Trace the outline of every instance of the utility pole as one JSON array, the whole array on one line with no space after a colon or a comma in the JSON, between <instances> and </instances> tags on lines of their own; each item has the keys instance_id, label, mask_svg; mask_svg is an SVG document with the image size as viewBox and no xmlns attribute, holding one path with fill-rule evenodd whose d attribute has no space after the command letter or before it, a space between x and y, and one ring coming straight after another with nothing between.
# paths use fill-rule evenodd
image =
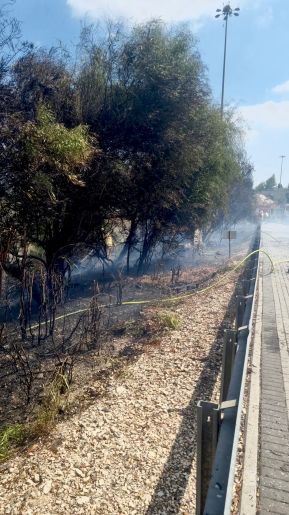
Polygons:
<instances>
[{"instance_id":1,"label":"utility pole","mask_svg":"<svg viewBox=\"0 0 289 515\"><path fill-rule=\"evenodd\" d=\"M283 161L286 156L285 155L282 155L280 156L281 160L281 164L280 177L280 181L279 183L281 188L282 186L282 179L283 165Z\"/></svg>"},{"instance_id":2,"label":"utility pole","mask_svg":"<svg viewBox=\"0 0 289 515\"><path fill-rule=\"evenodd\" d=\"M223 65L222 82L221 105L221 115L223 118L224 102L224 93L225 81L226 63L227 43L228 21L229 17L233 15L235 16L239 16L239 13L240 9L238 8L232 9L229 3L223 7L223 9L218 9L216 10L217 14L216 13L215 18L220 18L218 17L222 16L224 21L225 21L225 35L224 50Z\"/></svg>"}]
</instances>

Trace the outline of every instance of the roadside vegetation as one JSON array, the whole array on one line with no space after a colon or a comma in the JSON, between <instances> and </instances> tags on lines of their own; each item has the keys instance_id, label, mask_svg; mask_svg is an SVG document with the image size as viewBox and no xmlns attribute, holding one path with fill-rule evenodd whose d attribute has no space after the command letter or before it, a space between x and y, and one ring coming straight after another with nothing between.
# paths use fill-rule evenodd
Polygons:
<instances>
[{"instance_id":1,"label":"roadside vegetation","mask_svg":"<svg viewBox=\"0 0 289 515\"><path fill-rule=\"evenodd\" d=\"M0 277L0 343L1 395L8 403L17 397L26 406L31 406L28 421L5 425L0 434L0 459L7 458L12 448L30 440L54 423L62 409L72 378L72 371L78 356L89 350L101 354L100 334L103 329L98 286L95 284L87 311L71 321L62 316L61 328L56 324L57 314L63 314L66 291L65 277L69 277L72 263L90 254L103 263L110 262L111 237L117 231L123 243L115 262L124 263L126 272L130 273L134 254L134 271L140 275L147 271L156 250L164 256L184 240L193 241L197 230L205 235L221 225L232 225L253 214L252 168L243 145L242 130L229 108L221 118L219 107L215 105L194 34L184 27L169 27L157 20L131 27L111 22L83 27L74 55L60 45L56 48L38 48L22 40L19 22L9 16L9 1L0 12ZM166 330L180 329L180 319L171 311L160 311L143 327L134 328L140 335L154 327L154 338ZM117 305L122 302L122 278L120 274L117 279ZM17 324L9 302L17 297L19 304Z\"/></svg>"},{"instance_id":2,"label":"roadside vegetation","mask_svg":"<svg viewBox=\"0 0 289 515\"><path fill-rule=\"evenodd\" d=\"M139 273L146 268L157 245L167 247L185 234L192 238L197 227L207 230L227 220L231 223L251 214L252 200L252 167L247 158L242 140L242 132L229 109L221 119L218 105L214 104L204 68L194 35L183 27L168 27L158 20L128 28L112 22L104 26L87 26L82 30L75 57L60 48L43 49L22 42L17 21L8 19L2 11L0 21L9 31L1 41L0 102L1 122L0 137L1 143L0 202L1 206L0 243L1 262L6 269L29 249L37 248L48 270L65 268L65 263L75 252L84 253L92 249L97 257L104 259L108 256L107 239L116 226L123 235L124 246L122 252L129 270L132 249L137 248Z\"/></svg>"}]
</instances>

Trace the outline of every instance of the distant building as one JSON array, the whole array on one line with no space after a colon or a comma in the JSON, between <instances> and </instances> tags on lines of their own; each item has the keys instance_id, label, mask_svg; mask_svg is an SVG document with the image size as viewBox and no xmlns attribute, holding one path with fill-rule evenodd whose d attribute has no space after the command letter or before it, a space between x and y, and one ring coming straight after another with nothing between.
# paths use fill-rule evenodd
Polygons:
<instances>
[{"instance_id":1,"label":"distant building","mask_svg":"<svg viewBox=\"0 0 289 515\"><path fill-rule=\"evenodd\" d=\"M278 216L289 215L289 205L286 201L286 195L284 190L276 188L265 192L256 194L256 215L261 219L265 219L274 216Z\"/></svg>"}]
</instances>

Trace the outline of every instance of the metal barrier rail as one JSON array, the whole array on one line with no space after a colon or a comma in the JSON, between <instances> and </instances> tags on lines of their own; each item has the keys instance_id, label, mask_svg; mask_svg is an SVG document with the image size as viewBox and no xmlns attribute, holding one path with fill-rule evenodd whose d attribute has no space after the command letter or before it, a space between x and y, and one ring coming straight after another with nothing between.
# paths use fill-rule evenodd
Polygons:
<instances>
[{"instance_id":1,"label":"metal barrier rail","mask_svg":"<svg viewBox=\"0 0 289 515\"><path fill-rule=\"evenodd\" d=\"M197 492L196 515L229 515L231 511L235 466L239 437L241 417L249 351L250 347L255 298L259 261L259 253L252 256L245 269L245 278L243 282L243 295L236 297L236 329L226 330L224 336L224 341L220 400L219 404L199 400L197 407L198 434L197 439ZM254 251L260 248L260 229L259 226L252 246Z\"/></svg>"}]
</instances>

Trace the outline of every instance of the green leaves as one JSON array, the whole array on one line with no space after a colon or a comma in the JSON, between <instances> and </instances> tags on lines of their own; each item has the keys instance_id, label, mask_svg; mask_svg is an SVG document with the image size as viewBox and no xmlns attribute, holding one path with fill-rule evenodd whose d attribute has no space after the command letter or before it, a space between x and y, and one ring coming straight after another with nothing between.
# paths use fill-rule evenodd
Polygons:
<instances>
[{"instance_id":1,"label":"green leaves","mask_svg":"<svg viewBox=\"0 0 289 515\"><path fill-rule=\"evenodd\" d=\"M137 248L140 253L139 263L144 263L160 241L177 240L180 234L193 233L196 227L208 227L227 217L235 220L245 211L233 209L233 200L242 190L242 199L249 198L251 193L250 170L242 144L242 134L231 112L221 119L219 108L213 104L205 70L192 33L182 28L168 28L159 21L154 20L126 31L119 25L108 24L107 38L94 33L94 27L85 28L78 50L79 59L73 76L71 62L63 60L56 51L33 50L13 65L10 97L16 98L15 113L1 129L5 152L0 156L3 178L0 187L1 201L6 210L5 221L14 219L17 234L24 230L28 240L42 246L50 264L61 247L73 252L75 244L86 243L105 255L105 227L118 225L127 237L128 265L130 248Z\"/></svg>"},{"instance_id":2,"label":"green leaves","mask_svg":"<svg viewBox=\"0 0 289 515\"><path fill-rule=\"evenodd\" d=\"M84 182L81 176L81 172L77 173L75 170L87 165L93 154L92 140L89 136L87 126L81 125L71 129L67 129L64 125L56 122L55 117L50 109L41 103L37 111L36 122L27 122L23 129L23 136L27 153L32 157L33 165L40 169L44 167L49 170L48 173L54 175L58 173L65 175L70 182L79 186L84 186Z\"/></svg>"}]
</instances>

